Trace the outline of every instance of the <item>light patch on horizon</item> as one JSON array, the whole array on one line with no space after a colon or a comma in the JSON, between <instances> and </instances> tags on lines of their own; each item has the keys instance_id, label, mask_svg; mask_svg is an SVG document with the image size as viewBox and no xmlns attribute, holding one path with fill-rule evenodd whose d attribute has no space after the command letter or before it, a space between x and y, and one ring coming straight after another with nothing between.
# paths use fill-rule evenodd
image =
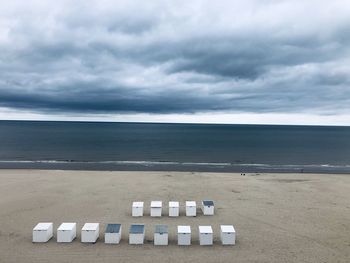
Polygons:
<instances>
[{"instance_id":1,"label":"light patch on horizon","mask_svg":"<svg viewBox=\"0 0 350 263\"><path fill-rule=\"evenodd\" d=\"M119 120L145 121L194 122L247 123L320 124L349 125L350 109L350 3L346 1L291 1L258 0L240 1L177 1L150 1L143 3L132 1L97 1L86 2L64 1L56 3L31 0L4 2L0 11L0 119L15 119L66 119L103 120L107 121L111 118ZM294 116L285 121L282 116Z\"/></svg>"},{"instance_id":2,"label":"light patch on horizon","mask_svg":"<svg viewBox=\"0 0 350 263\"><path fill-rule=\"evenodd\" d=\"M350 115L346 114L329 115L319 114L295 113L235 113L219 112L203 113L163 114L136 113L130 114L84 114L74 113L64 114L60 113L50 114L42 114L37 112L29 111L15 110L7 108L0 108L0 120L25 120L30 121L34 120L39 121L85 121L108 122L140 122L163 123L186 123L209 124L256 124L279 125L314 125L347 126L350 122Z\"/></svg>"}]
</instances>

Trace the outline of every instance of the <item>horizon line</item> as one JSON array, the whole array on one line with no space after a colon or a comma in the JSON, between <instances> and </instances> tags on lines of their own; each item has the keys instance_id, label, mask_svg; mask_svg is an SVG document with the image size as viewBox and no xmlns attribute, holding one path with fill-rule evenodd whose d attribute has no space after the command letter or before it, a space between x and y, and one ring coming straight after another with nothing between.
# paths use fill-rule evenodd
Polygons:
<instances>
[{"instance_id":1,"label":"horizon line","mask_svg":"<svg viewBox=\"0 0 350 263\"><path fill-rule=\"evenodd\" d=\"M92 121L86 120L49 120L27 119L11 119L13 120L5 119L0 119L1 122L59 122L82 123L116 123L139 124L173 124L204 125L233 125L256 126L297 126L320 127L350 127L350 125L331 124L325 125L327 124L286 124L266 123L223 123L217 122L219 123L207 122L178 122L146 121L121 121L91 120Z\"/></svg>"}]
</instances>

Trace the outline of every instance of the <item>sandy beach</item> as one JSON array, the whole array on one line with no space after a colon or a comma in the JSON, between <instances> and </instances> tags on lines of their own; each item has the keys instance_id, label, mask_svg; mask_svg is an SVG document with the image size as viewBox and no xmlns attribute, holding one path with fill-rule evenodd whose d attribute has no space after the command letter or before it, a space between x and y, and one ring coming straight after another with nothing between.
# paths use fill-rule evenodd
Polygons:
<instances>
[{"instance_id":1,"label":"sandy beach","mask_svg":"<svg viewBox=\"0 0 350 263\"><path fill-rule=\"evenodd\" d=\"M304 262L349 262L350 254L350 175L316 174L256 174L206 173L176 172L117 172L38 170L0 170L0 262L124 262ZM46 244L35 244L31 242L33 225L41 221L54 222L54 232L61 222L78 222L78 237L72 244L58 244L55 237ZM181 202L180 218L171 218L165 216L158 218L150 218L148 206L151 200L162 200L166 207L169 200L177 200ZM183 205L185 200L194 200L198 202L204 199L214 199L217 213L213 216L204 216L199 212L196 218L185 218ZM85 222L101 222L100 240L95 244L80 244L80 229ZM103 243L103 234L106 223L121 223L123 227L122 242L118 245L107 245ZM141 246L128 246L128 228L131 223L146 223L146 243ZM154 247L153 242L153 232L155 224L169 224L170 245L166 247ZM237 232L236 246L221 246L219 239L219 224L233 224ZM187 247L177 247L176 242L176 225L191 224L193 245ZM214 246L204 247L198 245L198 225L212 225L214 232ZM131 202L137 200L145 201L145 216L141 218L131 218Z\"/></svg>"}]
</instances>

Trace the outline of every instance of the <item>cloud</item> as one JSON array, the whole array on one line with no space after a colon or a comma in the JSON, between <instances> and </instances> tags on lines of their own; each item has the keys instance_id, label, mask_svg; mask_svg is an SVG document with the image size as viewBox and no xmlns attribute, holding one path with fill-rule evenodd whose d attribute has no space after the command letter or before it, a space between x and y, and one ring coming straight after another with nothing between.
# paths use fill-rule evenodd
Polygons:
<instances>
[{"instance_id":1,"label":"cloud","mask_svg":"<svg viewBox=\"0 0 350 263\"><path fill-rule=\"evenodd\" d=\"M177 1L149 1L145 3L134 1L64 1L56 3L33 1L14 1L3 3L0 13L0 106L12 109L36 111L45 114L51 114L55 112L97 114L120 113L182 114L207 112L248 113L283 113L350 114L350 53L350 5L345 1L260 1Z\"/></svg>"}]
</instances>

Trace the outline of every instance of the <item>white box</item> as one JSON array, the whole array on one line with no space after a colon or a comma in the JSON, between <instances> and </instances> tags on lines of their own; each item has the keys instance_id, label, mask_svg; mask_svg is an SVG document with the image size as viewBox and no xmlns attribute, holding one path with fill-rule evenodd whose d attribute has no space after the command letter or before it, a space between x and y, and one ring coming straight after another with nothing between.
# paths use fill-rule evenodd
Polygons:
<instances>
[{"instance_id":1,"label":"white box","mask_svg":"<svg viewBox=\"0 0 350 263\"><path fill-rule=\"evenodd\" d=\"M135 217L142 217L143 215L143 210L144 202L133 202L132 207L132 216Z\"/></svg>"},{"instance_id":2,"label":"white box","mask_svg":"<svg viewBox=\"0 0 350 263\"><path fill-rule=\"evenodd\" d=\"M196 202L194 201L186 201L186 216L196 216Z\"/></svg>"},{"instance_id":3,"label":"white box","mask_svg":"<svg viewBox=\"0 0 350 263\"><path fill-rule=\"evenodd\" d=\"M168 226L166 225L156 225L155 229L154 238L154 245L168 245Z\"/></svg>"},{"instance_id":4,"label":"white box","mask_svg":"<svg viewBox=\"0 0 350 263\"><path fill-rule=\"evenodd\" d=\"M181 225L177 227L178 237L178 245L191 245L191 227L189 226L183 226Z\"/></svg>"},{"instance_id":5,"label":"white box","mask_svg":"<svg viewBox=\"0 0 350 263\"><path fill-rule=\"evenodd\" d=\"M85 223L81 231L81 242L86 243L95 243L97 240L99 236L99 223Z\"/></svg>"},{"instance_id":6,"label":"white box","mask_svg":"<svg viewBox=\"0 0 350 263\"><path fill-rule=\"evenodd\" d=\"M122 228L121 224L108 224L106 228L105 235L105 243L108 244L119 244L121 239L122 229Z\"/></svg>"},{"instance_id":7,"label":"white box","mask_svg":"<svg viewBox=\"0 0 350 263\"><path fill-rule=\"evenodd\" d=\"M57 230L57 242L72 242L76 237L76 223L62 223Z\"/></svg>"},{"instance_id":8,"label":"white box","mask_svg":"<svg viewBox=\"0 0 350 263\"><path fill-rule=\"evenodd\" d=\"M199 226L199 239L200 245L213 245L213 231L211 226Z\"/></svg>"},{"instance_id":9,"label":"white box","mask_svg":"<svg viewBox=\"0 0 350 263\"><path fill-rule=\"evenodd\" d=\"M179 215L179 202L175 201L170 201L169 204L169 216L172 217L178 217Z\"/></svg>"},{"instance_id":10,"label":"white box","mask_svg":"<svg viewBox=\"0 0 350 263\"><path fill-rule=\"evenodd\" d=\"M223 245L235 245L236 233L235 229L234 229L233 225L221 225L220 236L222 244Z\"/></svg>"},{"instance_id":11,"label":"white box","mask_svg":"<svg viewBox=\"0 0 350 263\"><path fill-rule=\"evenodd\" d=\"M53 236L53 223L49 222L41 222L43 223L38 223L33 229L32 243L33 242L40 243L49 241Z\"/></svg>"},{"instance_id":12,"label":"white box","mask_svg":"<svg viewBox=\"0 0 350 263\"><path fill-rule=\"evenodd\" d=\"M145 226L141 224L135 224L130 226L129 237L129 244L143 244L144 242L145 230Z\"/></svg>"},{"instance_id":13,"label":"white box","mask_svg":"<svg viewBox=\"0 0 350 263\"><path fill-rule=\"evenodd\" d=\"M162 213L162 201L153 201L151 202L150 211L150 216L153 217L161 217Z\"/></svg>"},{"instance_id":14,"label":"white box","mask_svg":"<svg viewBox=\"0 0 350 263\"><path fill-rule=\"evenodd\" d=\"M204 215L214 215L214 202L211 200L203 200L202 203L202 211Z\"/></svg>"}]
</instances>

